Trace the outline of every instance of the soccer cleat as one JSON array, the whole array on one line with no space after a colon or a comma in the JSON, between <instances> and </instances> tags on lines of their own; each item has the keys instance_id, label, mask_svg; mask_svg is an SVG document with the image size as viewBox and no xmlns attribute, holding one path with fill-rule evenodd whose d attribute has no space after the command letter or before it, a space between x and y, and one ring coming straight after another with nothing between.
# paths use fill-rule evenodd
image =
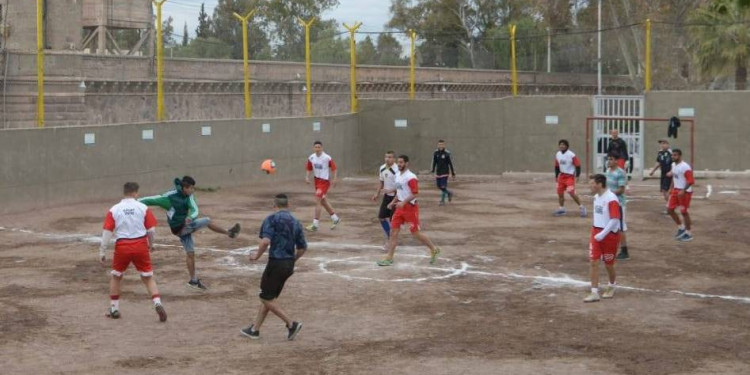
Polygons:
<instances>
[{"instance_id":1,"label":"soccer cleat","mask_svg":"<svg viewBox=\"0 0 750 375\"><path fill-rule=\"evenodd\" d=\"M583 219L584 218L587 216L587 212L585 206L580 206L580 215Z\"/></svg>"},{"instance_id":2,"label":"soccer cleat","mask_svg":"<svg viewBox=\"0 0 750 375\"><path fill-rule=\"evenodd\" d=\"M389 266L393 265L393 260L386 259L382 259L384 260L377 261L377 265L380 266Z\"/></svg>"},{"instance_id":3,"label":"soccer cleat","mask_svg":"<svg viewBox=\"0 0 750 375\"><path fill-rule=\"evenodd\" d=\"M190 280L187 284L187 286L192 288L200 290L204 290L204 291L208 289L202 282L200 279L198 279L195 281Z\"/></svg>"},{"instance_id":4,"label":"soccer cleat","mask_svg":"<svg viewBox=\"0 0 750 375\"><path fill-rule=\"evenodd\" d=\"M615 291L615 287L613 286L608 286L604 291L601 296L602 299L610 299L614 297Z\"/></svg>"},{"instance_id":5,"label":"soccer cleat","mask_svg":"<svg viewBox=\"0 0 750 375\"><path fill-rule=\"evenodd\" d=\"M449 192L448 195L448 202L452 202L452 199L454 194L451 192Z\"/></svg>"},{"instance_id":6,"label":"soccer cleat","mask_svg":"<svg viewBox=\"0 0 750 375\"><path fill-rule=\"evenodd\" d=\"M626 260L630 259L629 255L627 251L622 251L622 249L616 257L617 260Z\"/></svg>"},{"instance_id":7,"label":"soccer cleat","mask_svg":"<svg viewBox=\"0 0 750 375\"><path fill-rule=\"evenodd\" d=\"M236 238L239 233L240 233L241 228L239 223L236 223L234 226L227 230L229 238Z\"/></svg>"},{"instance_id":8,"label":"soccer cleat","mask_svg":"<svg viewBox=\"0 0 750 375\"><path fill-rule=\"evenodd\" d=\"M675 235L675 239L678 239L684 235L686 231L686 229L678 229Z\"/></svg>"},{"instance_id":9,"label":"soccer cleat","mask_svg":"<svg viewBox=\"0 0 750 375\"><path fill-rule=\"evenodd\" d=\"M162 304L160 303L154 306L157 313L159 317L160 322L165 322L167 319L167 315L165 310Z\"/></svg>"},{"instance_id":10,"label":"soccer cleat","mask_svg":"<svg viewBox=\"0 0 750 375\"><path fill-rule=\"evenodd\" d=\"M600 301L600 297L598 293L594 293L592 292L584 298L583 302L588 303L594 302L598 302Z\"/></svg>"},{"instance_id":11,"label":"soccer cleat","mask_svg":"<svg viewBox=\"0 0 750 375\"><path fill-rule=\"evenodd\" d=\"M314 225L315 224L311 224L305 227L305 228L307 231L314 232L318 230L318 226Z\"/></svg>"},{"instance_id":12,"label":"soccer cleat","mask_svg":"<svg viewBox=\"0 0 750 375\"><path fill-rule=\"evenodd\" d=\"M241 334L250 338L256 340L260 338L259 331L255 330L253 330L254 325L251 325L246 328L242 329L241 330Z\"/></svg>"},{"instance_id":13,"label":"soccer cleat","mask_svg":"<svg viewBox=\"0 0 750 375\"><path fill-rule=\"evenodd\" d=\"M438 247L436 247L434 252L431 252L430 262L429 263L434 265L438 257L441 252L441 249Z\"/></svg>"},{"instance_id":14,"label":"soccer cleat","mask_svg":"<svg viewBox=\"0 0 750 375\"><path fill-rule=\"evenodd\" d=\"M341 218L337 219L339 220L333 220L332 224L330 228L332 230L334 230L341 221Z\"/></svg>"},{"instance_id":15,"label":"soccer cleat","mask_svg":"<svg viewBox=\"0 0 750 375\"><path fill-rule=\"evenodd\" d=\"M115 319L119 319L121 316L119 310L115 309L114 307L110 307L108 311L105 315L110 318Z\"/></svg>"},{"instance_id":16,"label":"soccer cleat","mask_svg":"<svg viewBox=\"0 0 750 375\"><path fill-rule=\"evenodd\" d=\"M689 233L685 232L682 236L678 237L677 240L683 242L688 242L693 240L693 235Z\"/></svg>"},{"instance_id":17,"label":"soccer cleat","mask_svg":"<svg viewBox=\"0 0 750 375\"><path fill-rule=\"evenodd\" d=\"M566 211L563 207L562 209L559 209L553 212L554 216L562 216L566 215Z\"/></svg>"},{"instance_id":18,"label":"soccer cleat","mask_svg":"<svg viewBox=\"0 0 750 375\"><path fill-rule=\"evenodd\" d=\"M288 331L288 335L287 339L291 341L291 340L295 340L294 339L301 329L302 327L302 323L294 321L291 327L287 327Z\"/></svg>"},{"instance_id":19,"label":"soccer cleat","mask_svg":"<svg viewBox=\"0 0 750 375\"><path fill-rule=\"evenodd\" d=\"M445 202L444 201L440 201L439 204L439 206L444 206L445 204Z\"/></svg>"}]
</instances>

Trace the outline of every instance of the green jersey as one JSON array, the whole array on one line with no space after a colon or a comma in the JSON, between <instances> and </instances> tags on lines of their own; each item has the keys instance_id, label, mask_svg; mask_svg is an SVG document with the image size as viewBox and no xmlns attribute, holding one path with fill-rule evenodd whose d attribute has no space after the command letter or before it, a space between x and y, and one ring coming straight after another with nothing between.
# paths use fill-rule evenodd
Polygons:
<instances>
[{"instance_id":1,"label":"green jersey","mask_svg":"<svg viewBox=\"0 0 750 375\"><path fill-rule=\"evenodd\" d=\"M621 168L618 167L614 170L608 169L606 173L607 181L607 186L609 190L616 194L616 191L621 187L625 187L627 184L627 176L625 171ZM624 207L627 200L624 191L621 195L617 195L620 205Z\"/></svg>"},{"instance_id":2,"label":"green jersey","mask_svg":"<svg viewBox=\"0 0 750 375\"><path fill-rule=\"evenodd\" d=\"M178 231L183 227L187 218L194 220L198 217L199 210L193 194L187 196L183 193L180 178L174 180L175 189L169 191L161 195L146 197L139 199L140 202L148 206L157 206L167 210L167 216L169 225L173 232Z\"/></svg>"}]
</instances>

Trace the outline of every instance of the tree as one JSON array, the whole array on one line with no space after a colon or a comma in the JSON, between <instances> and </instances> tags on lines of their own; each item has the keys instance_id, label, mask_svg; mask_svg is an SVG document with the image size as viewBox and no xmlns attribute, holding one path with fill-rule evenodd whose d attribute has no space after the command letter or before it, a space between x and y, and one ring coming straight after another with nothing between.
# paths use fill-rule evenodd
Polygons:
<instances>
[{"instance_id":1,"label":"tree","mask_svg":"<svg viewBox=\"0 0 750 375\"><path fill-rule=\"evenodd\" d=\"M214 10L212 20L212 36L226 44L232 46L232 52L231 57L234 59L243 59L243 48L242 23L232 14L237 13L244 17L249 10L256 9L256 13L261 4L260 0L220 0ZM266 24L263 17L254 16L249 19L248 30L248 49L251 59L270 58L270 48L268 38L265 29Z\"/></svg>"},{"instance_id":2,"label":"tree","mask_svg":"<svg viewBox=\"0 0 750 375\"><path fill-rule=\"evenodd\" d=\"M378 53L374 43L369 35L365 39L357 43L357 64L376 64L378 59Z\"/></svg>"},{"instance_id":3,"label":"tree","mask_svg":"<svg viewBox=\"0 0 750 375\"><path fill-rule=\"evenodd\" d=\"M181 45L182 47L186 47L187 46L189 42L188 35L188 29L186 21L184 24L182 39Z\"/></svg>"},{"instance_id":4,"label":"tree","mask_svg":"<svg viewBox=\"0 0 750 375\"><path fill-rule=\"evenodd\" d=\"M213 37L207 38L196 38L191 41L188 46L176 49L174 53L175 57L202 58L227 59L231 58L232 48L233 47Z\"/></svg>"},{"instance_id":5,"label":"tree","mask_svg":"<svg viewBox=\"0 0 750 375\"><path fill-rule=\"evenodd\" d=\"M407 64L408 60L402 57L403 49L397 39L390 34L379 34L377 41L377 56L378 60L377 63L381 65L403 65Z\"/></svg>"},{"instance_id":6,"label":"tree","mask_svg":"<svg viewBox=\"0 0 750 375\"><path fill-rule=\"evenodd\" d=\"M305 52L304 43L304 29L296 19L301 18L306 21L313 17L317 18L311 29L311 43L318 38L318 34L326 28L326 22L319 19L322 13L338 5L338 0L269 0L261 2L260 10L267 21L268 33L275 57L279 59L297 61L303 61Z\"/></svg>"},{"instance_id":7,"label":"tree","mask_svg":"<svg viewBox=\"0 0 750 375\"><path fill-rule=\"evenodd\" d=\"M171 47L176 45L176 41L173 36L174 32L173 22L174 20L172 16L170 16L162 22L162 39L164 47Z\"/></svg>"},{"instance_id":8,"label":"tree","mask_svg":"<svg viewBox=\"0 0 750 375\"><path fill-rule=\"evenodd\" d=\"M211 36L211 20L205 10L205 3L202 3L198 18L198 25L196 29L196 38L207 38Z\"/></svg>"},{"instance_id":9,"label":"tree","mask_svg":"<svg viewBox=\"0 0 750 375\"><path fill-rule=\"evenodd\" d=\"M325 63L346 64L350 62L349 42L338 35L335 21L326 21L320 23L324 28L316 33L315 39L311 41L311 60L317 63Z\"/></svg>"},{"instance_id":10,"label":"tree","mask_svg":"<svg viewBox=\"0 0 750 375\"><path fill-rule=\"evenodd\" d=\"M745 7L733 0L716 0L710 4L700 7L693 12L690 18L692 22L711 26L695 27L691 29L692 42L691 47L694 54L694 58L700 69L705 75L717 76L735 74L735 90L745 90L747 82L747 67L750 51L750 8Z\"/></svg>"}]
</instances>

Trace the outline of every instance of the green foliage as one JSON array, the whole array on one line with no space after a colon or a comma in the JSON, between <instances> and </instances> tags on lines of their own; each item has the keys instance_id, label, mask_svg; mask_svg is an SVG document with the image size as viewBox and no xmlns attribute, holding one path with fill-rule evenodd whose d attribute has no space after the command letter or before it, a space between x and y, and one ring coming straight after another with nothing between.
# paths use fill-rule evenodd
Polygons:
<instances>
[{"instance_id":1,"label":"green foliage","mask_svg":"<svg viewBox=\"0 0 750 375\"><path fill-rule=\"evenodd\" d=\"M196 38L207 38L211 36L211 20L205 10L205 3L202 2L200 12L198 16L198 25L196 29Z\"/></svg>"},{"instance_id":2,"label":"green foliage","mask_svg":"<svg viewBox=\"0 0 750 375\"><path fill-rule=\"evenodd\" d=\"M212 37L207 38L197 38L191 41L187 47L179 47L174 50L174 57L200 58L229 59L232 54L232 46Z\"/></svg>"},{"instance_id":3,"label":"green foliage","mask_svg":"<svg viewBox=\"0 0 750 375\"><path fill-rule=\"evenodd\" d=\"M404 49L395 37L390 34L379 34L377 41L377 59L376 63L380 65L408 65L409 59L403 57Z\"/></svg>"},{"instance_id":4,"label":"green foliage","mask_svg":"<svg viewBox=\"0 0 750 375\"><path fill-rule=\"evenodd\" d=\"M378 53L375 45L372 40L372 38L368 35L365 39L357 43L357 64L367 64L371 65L377 63Z\"/></svg>"},{"instance_id":5,"label":"green foliage","mask_svg":"<svg viewBox=\"0 0 750 375\"><path fill-rule=\"evenodd\" d=\"M335 21L320 22L323 29L319 29L316 34L316 38L311 43L311 61L318 63L324 63L347 64L350 62L349 43L348 39L343 39L338 33Z\"/></svg>"},{"instance_id":6,"label":"green foliage","mask_svg":"<svg viewBox=\"0 0 750 375\"><path fill-rule=\"evenodd\" d=\"M212 17L212 36L226 44L232 47L231 59L243 59L243 52L242 22L232 14L236 13L244 17L250 10L255 9L259 6L259 1L255 0L219 0ZM266 59L270 58L270 49L268 37L264 28L265 22L262 17L256 16L250 18L248 24L248 48L250 59Z\"/></svg>"}]
</instances>

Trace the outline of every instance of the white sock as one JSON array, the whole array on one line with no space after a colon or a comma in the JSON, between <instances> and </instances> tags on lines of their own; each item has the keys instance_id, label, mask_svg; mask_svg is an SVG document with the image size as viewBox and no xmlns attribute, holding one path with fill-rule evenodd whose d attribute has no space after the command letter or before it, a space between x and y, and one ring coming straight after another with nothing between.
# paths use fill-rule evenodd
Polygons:
<instances>
[{"instance_id":1,"label":"white sock","mask_svg":"<svg viewBox=\"0 0 750 375\"><path fill-rule=\"evenodd\" d=\"M156 297L152 299L152 300L154 304L154 305L158 305L161 304L161 300L160 297Z\"/></svg>"},{"instance_id":2,"label":"white sock","mask_svg":"<svg viewBox=\"0 0 750 375\"><path fill-rule=\"evenodd\" d=\"M331 215L331 219L334 221L338 221L339 219L338 215L334 213L335 214Z\"/></svg>"},{"instance_id":3,"label":"white sock","mask_svg":"<svg viewBox=\"0 0 750 375\"><path fill-rule=\"evenodd\" d=\"M119 300L111 300L111 307L116 310L119 310Z\"/></svg>"},{"instance_id":4,"label":"white sock","mask_svg":"<svg viewBox=\"0 0 750 375\"><path fill-rule=\"evenodd\" d=\"M598 295L599 293L598 288L593 288L592 286L591 291L593 294L597 294Z\"/></svg>"},{"instance_id":5,"label":"white sock","mask_svg":"<svg viewBox=\"0 0 750 375\"><path fill-rule=\"evenodd\" d=\"M611 288L617 287L616 286L616 281L615 283L611 283L610 281L609 286Z\"/></svg>"},{"instance_id":6,"label":"white sock","mask_svg":"<svg viewBox=\"0 0 750 375\"><path fill-rule=\"evenodd\" d=\"M685 226L683 225L679 225L678 229L683 230L685 230Z\"/></svg>"},{"instance_id":7,"label":"white sock","mask_svg":"<svg viewBox=\"0 0 750 375\"><path fill-rule=\"evenodd\" d=\"M319 225L319 219L314 219L313 222L313 226L318 227Z\"/></svg>"}]
</instances>

